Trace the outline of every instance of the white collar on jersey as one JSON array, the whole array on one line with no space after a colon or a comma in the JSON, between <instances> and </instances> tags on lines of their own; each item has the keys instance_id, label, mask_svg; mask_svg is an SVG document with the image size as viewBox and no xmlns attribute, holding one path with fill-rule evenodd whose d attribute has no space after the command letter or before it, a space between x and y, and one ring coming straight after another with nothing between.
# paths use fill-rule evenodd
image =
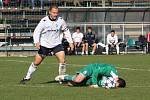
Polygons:
<instances>
[{"instance_id":1,"label":"white collar on jersey","mask_svg":"<svg viewBox=\"0 0 150 100\"><path fill-rule=\"evenodd\" d=\"M55 21L59 18L57 17L56 19L52 19L50 15L48 17L51 21Z\"/></svg>"}]
</instances>

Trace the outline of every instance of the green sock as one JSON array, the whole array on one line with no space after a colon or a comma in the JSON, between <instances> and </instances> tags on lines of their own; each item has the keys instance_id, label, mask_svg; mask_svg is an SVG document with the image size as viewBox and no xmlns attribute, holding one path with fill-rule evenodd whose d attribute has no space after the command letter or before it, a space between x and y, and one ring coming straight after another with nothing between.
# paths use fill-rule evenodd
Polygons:
<instances>
[{"instance_id":1,"label":"green sock","mask_svg":"<svg viewBox=\"0 0 150 100\"><path fill-rule=\"evenodd\" d=\"M69 81L73 81L75 77L75 75L68 75L64 77L64 80Z\"/></svg>"}]
</instances>

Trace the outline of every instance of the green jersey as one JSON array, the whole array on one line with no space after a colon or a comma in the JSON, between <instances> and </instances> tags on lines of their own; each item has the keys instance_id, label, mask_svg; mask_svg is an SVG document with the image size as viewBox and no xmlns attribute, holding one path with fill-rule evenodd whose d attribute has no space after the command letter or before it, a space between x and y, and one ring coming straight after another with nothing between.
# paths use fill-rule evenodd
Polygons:
<instances>
[{"instance_id":1,"label":"green jersey","mask_svg":"<svg viewBox=\"0 0 150 100\"><path fill-rule=\"evenodd\" d=\"M111 77L115 78L113 79L118 78L118 74L117 70L113 65L107 64L99 64L95 63L97 64L90 64L85 67L78 72L78 73L82 74L85 78L90 77L91 77L90 83L91 82L94 86L94 84L98 84L98 83L102 78L102 76Z\"/></svg>"},{"instance_id":2,"label":"green jersey","mask_svg":"<svg viewBox=\"0 0 150 100\"><path fill-rule=\"evenodd\" d=\"M107 77L103 76L104 77L99 77L99 79L97 81L97 85L100 87L105 87L105 82L106 84ZM92 78L90 78L86 80L84 84L87 86L92 85L93 85L92 80Z\"/></svg>"}]
</instances>

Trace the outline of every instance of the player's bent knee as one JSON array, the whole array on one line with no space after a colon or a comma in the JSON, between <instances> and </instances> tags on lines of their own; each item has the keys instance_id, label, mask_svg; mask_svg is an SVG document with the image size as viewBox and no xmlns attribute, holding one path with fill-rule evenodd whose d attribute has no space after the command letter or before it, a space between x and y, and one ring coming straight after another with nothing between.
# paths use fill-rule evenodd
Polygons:
<instances>
[{"instance_id":1,"label":"player's bent knee","mask_svg":"<svg viewBox=\"0 0 150 100\"><path fill-rule=\"evenodd\" d=\"M38 66L43 60L45 58L40 56L41 55L36 55L34 62L33 61L34 65Z\"/></svg>"},{"instance_id":2,"label":"player's bent knee","mask_svg":"<svg viewBox=\"0 0 150 100\"><path fill-rule=\"evenodd\" d=\"M64 64L65 62L65 60L61 60L58 62Z\"/></svg>"},{"instance_id":3,"label":"player's bent knee","mask_svg":"<svg viewBox=\"0 0 150 100\"><path fill-rule=\"evenodd\" d=\"M59 58L59 63L65 63L65 58L61 58L60 60Z\"/></svg>"},{"instance_id":4,"label":"player's bent knee","mask_svg":"<svg viewBox=\"0 0 150 100\"><path fill-rule=\"evenodd\" d=\"M37 66L41 64L42 61L34 61L33 64Z\"/></svg>"},{"instance_id":5,"label":"player's bent knee","mask_svg":"<svg viewBox=\"0 0 150 100\"><path fill-rule=\"evenodd\" d=\"M65 56L64 51L61 51L55 54L59 61L59 63L65 63Z\"/></svg>"},{"instance_id":6,"label":"player's bent knee","mask_svg":"<svg viewBox=\"0 0 150 100\"><path fill-rule=\"evenodd\" d=\"M85 47L85 44L82 44L83 47Z\"/></svg>"}]
</instances>

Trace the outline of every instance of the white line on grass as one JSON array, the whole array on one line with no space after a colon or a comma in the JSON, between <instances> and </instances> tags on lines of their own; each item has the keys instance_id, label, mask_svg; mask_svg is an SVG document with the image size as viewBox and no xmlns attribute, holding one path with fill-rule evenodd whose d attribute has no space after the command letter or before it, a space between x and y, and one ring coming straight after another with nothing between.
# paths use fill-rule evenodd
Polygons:
<instances>
[{"instance_id":1,"label":"white line on grass","mask_svg":"<svg viewBox=\"0 0 150 100\"><path fill-rule=\"evenodd\" d=\"M144 69L139 69L135 68L121 67L115 67L118 69L128 70L137 71L150 71L150 69L146 69L148 70ZM16 60L0 60L1 61L15 62L19 62L32 63L30 61L26 61ZM77 66L75 67L80 66L78 67L86 66L86 64L67 64L65 65ZM55 65L59 63L49 63ZM118 66L122 66L120 65L118 64ZM132 66L136 66L138 65L134 65ZM139 66L144 66L142 65L141 65ZM127 64L126 66L128 66ZM44 64L44 63L43 62L43 64ZM124 64L124 66L125 66L125 65ZM130 66L131 66L131 65L130 64Z\"/></svg>"},{"instance_id":2,"label":"white line on grass","mask_svg":"<svg viewBox=\"0 0 150 100\"><path fill-rule=\"evenodd\" d=\"M0 60L1 61L5 61L16 62L20 62L31 63L31 61L27 61L15 60ZM122 65L118 64L118 66L150 66L150 65L146 65L142 64L138 65L134 64L136 65L130 65L132 64L128 65L129 64ZM86 64L68 64L66 65L79 66L86 66ZM49 63L52 64L59 64L57 63ZM43 61L42 64L44 64Z\"/></svg>"}]
</instances>

